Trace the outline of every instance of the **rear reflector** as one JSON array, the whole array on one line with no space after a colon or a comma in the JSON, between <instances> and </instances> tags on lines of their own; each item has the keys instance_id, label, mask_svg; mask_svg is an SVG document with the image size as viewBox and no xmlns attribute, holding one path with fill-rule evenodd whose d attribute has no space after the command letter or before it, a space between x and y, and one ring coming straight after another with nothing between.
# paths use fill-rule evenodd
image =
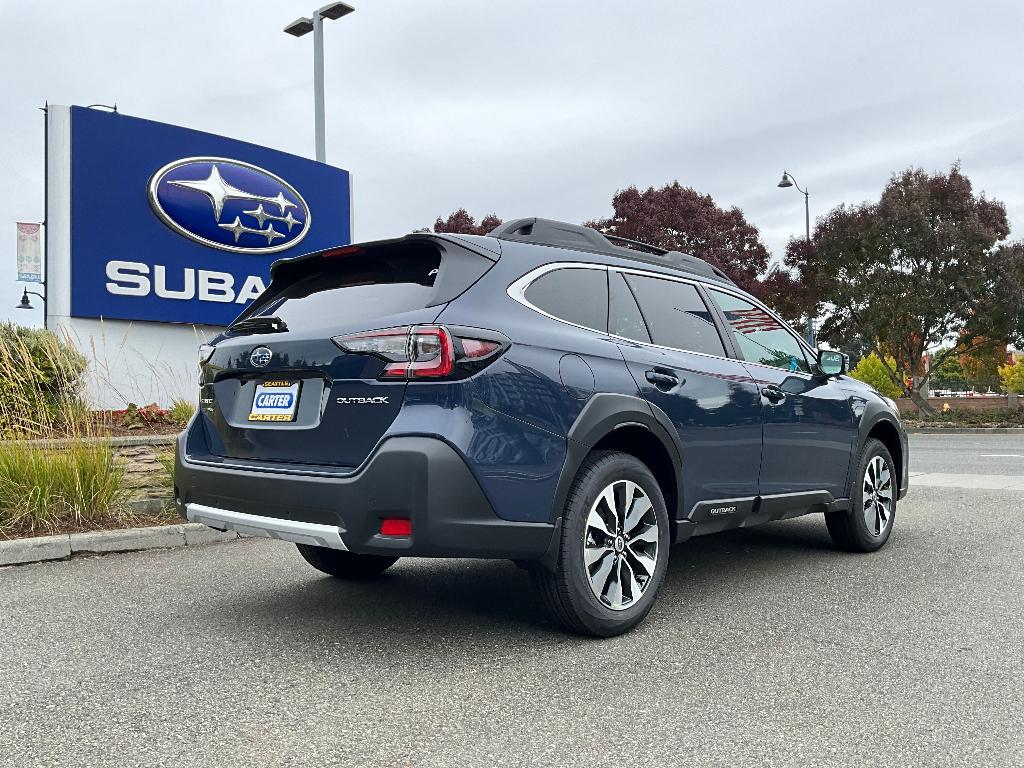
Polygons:
<instances>
[{"instance_id":1,"label":"rear reflector","mask_svg":"<svg viewBox=\"0 0 1024 768\"><path fill-rule=\"evenodd\" d=\"M408 537L412 535L412 527L411 520L407 518L386 518L381 520L379 532L383 536Z\"/></svg>"}]
</instances>

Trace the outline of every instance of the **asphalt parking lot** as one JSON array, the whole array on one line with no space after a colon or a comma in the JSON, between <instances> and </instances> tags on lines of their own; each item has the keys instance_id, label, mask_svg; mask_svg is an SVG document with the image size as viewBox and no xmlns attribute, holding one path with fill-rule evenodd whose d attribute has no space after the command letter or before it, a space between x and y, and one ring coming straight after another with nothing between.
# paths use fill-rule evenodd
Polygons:
<instances>
[{"instance_id":1,"label":"asphalt parking lot","mask_svg":"<svg viewBox=\"0 0 1024 768\"><path fill-rule=\"evenodd\" d=\"M890 545L876 555L847 555L833 549L821 518L811 517L694 540L674 549L666 586L647 624L623 638L593 640L564 635L547 622L533 598L527 576L508 562L402 561L377 583L337 583L306 567L290 545L261 540L0 569L0 766L454 766L521 765L1020 766L1024 760L1024 493L1004 486L1005 478L1024 478L1023 437L914 436L912 469L923 481L900 506ZM983 474L1001 487L960 487L947 477Z\"/></svg>"}]
</instances>

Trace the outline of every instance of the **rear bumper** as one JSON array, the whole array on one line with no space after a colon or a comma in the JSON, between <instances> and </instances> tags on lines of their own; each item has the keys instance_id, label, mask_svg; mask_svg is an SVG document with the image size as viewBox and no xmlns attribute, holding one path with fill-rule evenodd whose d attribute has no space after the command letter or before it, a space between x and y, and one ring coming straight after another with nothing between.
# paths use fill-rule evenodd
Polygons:
<instances>
[{"instance_id":1,"label":"rear bumper","mask_svg":"<svg viewBox=\"0 0 1024 768\"><path fill-rule=\"evenodd\" d=\"M409 436L386 439L357 473L343 474L331 469L274 465L237 467L225 465L225 460L201 453L201 425L194 423L177 441L175 468L175 497L180 516L218 528L361 553L396 556L469 557L527 560L540 558L547 552L557 527L551 524L506 521L497 516L463 458L448 444L436 438ZM412 537L386 537L379 535L380 519L404 516L412 521Z\"/></svg>"}]
</instances>

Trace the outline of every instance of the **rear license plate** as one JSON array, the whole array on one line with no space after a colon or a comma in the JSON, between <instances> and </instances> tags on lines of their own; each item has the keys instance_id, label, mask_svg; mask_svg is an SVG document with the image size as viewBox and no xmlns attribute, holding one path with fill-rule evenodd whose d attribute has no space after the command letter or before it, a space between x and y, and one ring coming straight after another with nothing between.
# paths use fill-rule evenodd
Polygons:
<instances>
[{"instance_id":1,"label":"rear license plate","mask_svg":"<svg viewBox=\"0 0 1024 768\"><path fill-rule=\"evenodd\" d=\"M300 381L283 381L277 380L263 382L257 385L251 409L248 420L254 422L290 422L295 420L299 393Z\"/></svg>"}]
</instances>

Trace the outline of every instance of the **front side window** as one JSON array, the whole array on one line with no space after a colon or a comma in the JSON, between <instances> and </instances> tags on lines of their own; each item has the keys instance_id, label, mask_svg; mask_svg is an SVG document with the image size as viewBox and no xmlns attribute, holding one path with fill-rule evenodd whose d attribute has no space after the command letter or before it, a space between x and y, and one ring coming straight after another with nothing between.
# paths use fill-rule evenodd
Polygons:
<instances>
[{"instance_id":1,"label":"front side window","mask_svg":"<svg viewBox=\"0 0 1024 768\"><path fill-rule=\"evenodd\" d=\"M673 348L724 357L726 353L711 314L695 287L691 284L645 276L628 274L625 279L636 298L654 344Z\"/></svg>"},{"instance_id":2,"label":"front side window","mask_svg":"<svg viewBox=\"0 0 1024 768\"><path fill-rule=\"evenodd\" d=\"M608 300L607 273L605 269L561 268L547 273L534 280L525 291L524 297L529 303L553 317L587 328L604 332L607 326Z\"/></svg>"},{"instance_id":3,"label":"front side window","mask_svg":"<svg viewBox=\"0 0 1024 768\"><path fill-rule=\"evenodd\" d=\"M712 289L711 293L726 317L742 356L747 361L795 372L809 372L809 367L802 348L797 339L766 311L743 299Z\"/></svg>"}]
</instances>

